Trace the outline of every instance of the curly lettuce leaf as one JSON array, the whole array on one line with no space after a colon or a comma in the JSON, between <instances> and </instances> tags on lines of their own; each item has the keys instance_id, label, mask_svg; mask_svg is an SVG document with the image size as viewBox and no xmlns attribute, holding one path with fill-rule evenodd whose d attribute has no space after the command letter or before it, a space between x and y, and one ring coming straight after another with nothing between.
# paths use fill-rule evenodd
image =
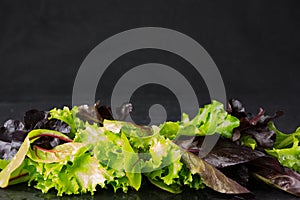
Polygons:
<instances>
[{"instance_id":1,"label":"curly lettuce leaf","mask_svg":"<svg viewBox=\"0 0 300 200\"><path fill-rule=\"evenodd\" d=\"M103 189L105 186L105 181L112 179L112 178L108 171L103 167L99 163L97 159L96 159L88 153L83 153L83 154L74 156L74 160L66 162L50 163L45 163L35 162L31 160L30 161L27 167L28 170L31 174L31 178L29 181L29 185L36 182L35 188L40 189L43 193L47 193L51 189L53 188L57 190L57 195L61 196L64 194L70 195L73 194L80 194L89 192L93 195L96 190L97 185L100 185Z\"/></svg>"},{"instance_id":2,"label":"curly lettuce leaf","mask_svg":"<svg viewBox=\"0 0 300 200\"><path fill-rule=\"evenodd\" d=\"M49 119L57 119L62 121L66 123L71 127L70 134L69 134L72 139L75 137L75 132L76 134L77 130L83 127L83 122L76 116L78 112L78 107L76 106L74 106L71 110L67 107L62 108L64 109L59 109L55 108L49 111L50 115Z\"/></svg>"},{"instance_id":3,"label":"curly lettuce leaf","mask_svg":"<svg viewBox=\"0 0 300 200\"><path fill-rule=\"evenodd\" d=\"M4 188L8 186L9 183L10 185L10 180L13 180L14 182L19 182L22 180L27 181L26 177L25 179L25 174L27 174L26 170L22 169L27 165L24 165L24 161L26 157L26 156L30 150L30 144L32 143L39 138L45 136L50 136L59 138L65 141L73 141L68 138L68 137L61 133L56 131L50 130L41 129L37 129L28 133L27 137L25 139L16 155L13 158L3 169L0 173L0 187ZM18 177L23 179L18 179L18 181L13 177ZM20 176L23 174L24 176Z\"/></svg>"},{"instance_id":4,"label":"curly lettuce leaf","mask_svg":"<svg viewBox=\"0 0 300 200\"><path fill-rule=\"evenodd\" d=\"M180 124L180 122L167 122L163 123L160 127L161 128L159 133L165 137L166 137L172 140L176 138L179 131L181 127Z\"/></svg>"},{"instance_id":5,"label":"curly lettuce leaf","mask_svg":"<svg viewBox=\"0 0 300 200\"><path fill-rule=\"evenodd\" d=\"M121 132L115 133L105 129L105 127L98 127L95 123L94 125L86 124L86 128L78 132L75 141L83 143L92 151L94 156L103 167L109 171L115 177L107 183L112 185L115 191L121 188L125 193L130 186L136 190L140 188L142 178L139 160L138 156L130 144L128 138Z\"/></svg>"},{"instance_id":6,"label":"curly lettuce leaf","mask_svg":"<svg viewBox=\"0 0 300 200\"><path fill-rule=\"evenodd\" d=\"M276 158L277 158L280 163L284 166L294 170L298 172L300 172L300 158L299 160L300 150L299 142L300 140L300 128L297 129L294 133L290 134L285 134L277 130L274 124L273 123L269 123L269 128L274 131L275 131L276 135L276 139L275 144L273 149L266 149L266 152Z\"/></svg>"},{"instance_id":7,"label":"curly lettuce leaf","mask_svg":"<svg viewBox=\"0 0 300 200\"><path fill-rule=\"evenodd\" d=\"M9 181L13 172L19 168L22 164L30 148L30 144L40 137L44 134L46 133L49 135L54 135L58 137L63 138L66 140L70 140L68 137L63 134L56 131L39 129L37 129L28 133L28 134L21 146L19 150L10 162L5 167L0 173L0 187L3 188L7 187L9 183Z\"/></svg>"},{"instance_id":8,"label":"curly lettuce leaf","mask_svg":"<svg viewBox=\"0 0 300 200\"><path fill-rule=\"evenodd\" d=\"M159 133L158 132L154 132L152 128L147 126L141 126L128 122L120 121L104 120L103 125L105 129L109 131L114 133L118 133L123 132L129 140L133 148L147 150L149 146L150 141L156 136L154 135Z\"/></svg>"},{"instance_id":9,"label":"curly lettuce leaf","mask_svg":"<svg viewBox=\"0 0 300 200\"><path fill-rule=\"evenodd\" d=\"M205 185L202 180L198 174L192 174L190 170L182 163L180 159L175 162L161 169L148 173L145 174L150 182L156 186L162 189L172 193L177 194L182 192L182 188L183 186L187 186L191 188L196 190L205 188Z\"/></svg>"},{"instance_id":10,"label":"curly lettuce leaf","mask_svg":"<svg viewBox=\"0 0 300 200\"><path fill-rule=\"evenodd\" d=\"M135 153L131 155L127 155L126 157L134 157L133 161L134 161L135 170L138 170L146 176L151 183L162 189L172 193L180 193L182 185L188 185L193 188L197 189L205 187L200 177L193 179L191 174L186 169L181 161L181 153L180 148L169 139L159 134L161 129L156 126L152 126L151 128L142 126L137 126L127 122L109 121L104 121L104 127L116 133L122 133L123 138L129 137L128 140ZM187 176L190 179L185 180ZM131 171L134 168L130 168Z\"/></svg>"},{"instance_id":11,"label":"curly lettuce leaf","mask_svg":"<svg viewBox=\"0 0 300 200\"><path fill-rule=\"evenodd\" d=\"M190 121L188 114L183 113L181 122L167 122L161 125L161 130L160 134L171 139L175 139L181 135L200 136L211 135L218 133L222 136L226 138L231 138L233 129L239 126L239 120L236 118L228 114L224 108L224 105L219 102L213 100L211 104L206 105L202 108L200 108L198 114Z\"/></svg>"},{"instance_id":12,"label":"curly lettuce leaf","mask_svg":"<svg viewBox=\"0 0 300 200\"><path fill-rule=\"evenodd\" d=\"M74 141L86 143L92 150L94 155L102 165L112 172L115 177L114 181L109 183L113 185L115 190L118 189L117 182L122 180L123 185L118 185L125 191L127 191L127 186L130 186L137 190L140 188L142 178L141 174L154 171L169 166L170 175L165 176L162 180L168 184L170 184L173 178L177 178L177 170L171 166L180 159L180 148L170 140L158 134L160 129L154 125L152 128L139 126L126 122L104 120L103 127L99 127L95 125L86 124L86 129L79 131Z\"/></svg>"},{"instance_id":13,"label":"curly lettuce leaf","mask_svg":"<svg viewBox=\"0 0 300 200\"><path fill-rule=\"evenodd\" d=\"M130 145L133 151L132 154L139 156L137 162L134 166L139 166L138 171L133 171L134 172L139 172L139 171L146 172L155 170L160 167L165 166L180 158L180 152L179 147L170 140L159 134L160 129L156 126L149 127L143 126L139 126L126 122L104 120L103 126L104 130L105 128L104 135L109 138L100 142L108 143L112 141L116 141L116 144L124 146L124 142L118 142L118 137L123 134L127 138L129 142L128 146ZM98 153L103 156L107 152L101 148L96 152L102 151L104 154ZM128 151L124 151L121 153L128 153ZM105 160L103 157L101 160Z\"/></svg>"},{"instance_id":14,"label":"curly lettuce leaf","mask_svg":"<svg viewBox=\"0 0 300 200\"><path fill-rule=\"evenodd\" d=\"M207 179L204 172L193 171L191 167L194 161L182 158L182 149L172 141L181 135L188 136L203 136L217 133L227 138L231 137L232 129L239 125L239 120L227 114L222 104L214 100L212 103L200 109L196 117L192 120L184 113L181 122L167 122L160 126L140 126L127 122L107 120L103 118L100 124L96 124L95 115L88 116L92 123L82 121L78 115L78 107L58 109L51 109L50 114L50 119L61 120L70 126L71 130L70 138L59 132L47 130L35 130L30 132L21 153L17 154L18 162L13 160L7 164L3 163L3 169L0 176L4 184L9 183L14 173L23 172L28 173L29 184L33 185L44 193L48 192L52 188L57 190L57 195L69 194L94 193L98 184L103 188L112 186L115 192L120 189L126 192L130 187L138 190L141 186L143 173L150 182L163 189L175 193L179 193L184 185L196 189L204 188L206 185L215 189ZM44 136L58 138L64 143L57 146L52 149L44 149L33 143ZM206 165L204 171L208 169ZM90 114L98 114L93 112Z\"/></svg>"},{"instance_id":15,"label":"curly lettuce leaf","mask_svg":"<svg viewBox=\"0 0 300 200\"><path fill-rule=\"evenodd\" d=\"M284 166L292 169L298 172L300 172L300 162L299 158L300 152L299 140L298 138L294 136L293 139L293 145L292 147L279 149L274 148L270 150L266 150L267 153L277 158L280 163Z\"/></svg>"}]
</instances>

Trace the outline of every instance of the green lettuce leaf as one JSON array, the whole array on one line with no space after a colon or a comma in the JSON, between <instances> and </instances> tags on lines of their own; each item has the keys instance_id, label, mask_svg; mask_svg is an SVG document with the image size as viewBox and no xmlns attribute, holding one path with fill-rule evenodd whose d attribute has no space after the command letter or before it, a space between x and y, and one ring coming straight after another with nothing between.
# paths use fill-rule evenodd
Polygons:
<instances>
[{"instance_id":1,"label":"green lettuce leaf","mask_svg":"<svg viewBox=\"0 0 300 200\"><path fill-rule=\"evenodd\" d=\"M127 138L124 134L121 134L122 146L122 150L124 153L124 163L126 175L129 181L129 183L133 188L137 190L140 188L142 179L142 176L139 164L139 157L137 153L135 153L129 142Z\"/></svg>"},{"instance_id":2,"label":"green lettuce leaf","mask_svg":"<svg viewBox=\"0 0 300 200\"><path fill-rule=\"evenodd\" d=\"M108 181L107 183L113 186L114 190L122 189L125 193L129 186L137 190L140 188L142 178L140 165L138 155L131 146L128 139L125 134L120 131L120 130L113 132L106 130L106 126L100 127L95 124L91 125L86 123L85 129L80 130L77 134L74 141L84 143L93 154L100 164L102 166L112 174L114 178Z\"/></svg>"},{"instance_id":3,"label":"green lettuce leaf","mask_svg":"<svg viewBox=\"0 0 300 200\"><path fill-rule=\"evenodd\" d=\"M251 148L253 151L257 146L257 144L256 140L252 137L248 135L243 135L240 139L241 144L242 146L246 146Z\"/></svg>"},{"instance_id":4,"label":"green lettuce leaf","mask_svg":"<svg viewBox=\"0 0 300 200\"><path fill-rule=\"evenodd\" d=\"M269 122L268 125L269 129L275 132L276 134L276 139L274 144L274 148L280 149L285 148L291 147L295 141L294 137L295 138L300 139L300 127L296 129L296 131L294 133L288 134L282 132L278 130L275 126L273 122Z\"/></svg>"},{"instance_id":5,"label":"green lettuce leaf","mask_svg":"<svg viewBox=\"0 0 300 200\"><path fill-rule=\"evenodd\" d=\"M8 186L11 175L19 166L21 166L24 160L30 146L30 142L29 137L32 135L30 134L29 133L27 137L26 137L19 150L13 158L7 165L0 173L0 187L3 188L7 187Z\"/></svg>"},{"instance_id":6,"label":"green lettuce leaf","mask_svg":"<svg viewBox=\"0 0 300 200\"><path fill-rule=\"evenodd\" d=\"M188 114L183 113L181 122L167 122L161 125L161 130L160 134L171 139L176 139L174 138L181 136L179 135L199 136L211 135L217 133L226 138L231 138L233 129L239 126L239 119L236 118L228 114L221 103L216 101L212 101L212 103L204 106L203 108L200 108L198 114L190 121Z\"/></svg>"},{"instance_id":7,"label":"green lettuce leaf","mask_svg":"<svg viewBox=\"0 0 300 200\"><path fill-rule=\"evenodd\" d=\"M128 122L107 120L101 121L101 128L97 123L92 124L84 122L77 117L78 107L58 109L54 108L50 112L50 119L58 119L68 124L72 128L70 137L58 132L42 129L33 130L29 133L17 154L11 161L0 161L0 168L4 169L0 173L0 186L5 187L9 184L27 181L31 185L45 193L52 189L56 190L58 196L75 194L94 193L98 185L103 188L112 187L116 191L120 189L126 193L130 187L138 191L141 186L142 177L146 176L151 183L167 191L174 193L181 192L183 186L198 189L204 188L206 185L218 191L221 189L212 184L217 178L208 179L207 173L213 173L225 183L232 184L237 187L234 182L224 178L218 171L213 170L201 160L185 155L179 146L171 141L182 135L189 136L203 136L218 133L224 137L230 138L233 129L239 125L239 120L227 114L222 104L214 100L212 103L200 109L195 118L190 120L187 114L183 114L181 122L167 122L159 126L139 126ZM65 142L49 150L31 144L36 140L44 136L57 138ZM235 190L228 186L229 193ZM200 168L195 164L200 165L205 168Z\"/></svg>"},{"instance_id":8,"label":"green lettuce leaf","mask_svg":"<svg viewBox=\"0 0 300 200\"><path fill-rule=\"evenodd\" d=\"M59 145L54 148L50 150L44 149L37 146L33 146L33 149L29 149L27 156L32 160L36 162L43 163L48 163L61 162L67 160L71 160L71 157L74 156L74 152L78 152L81 149L86 150L85 145L86 144L73 142L71 143L67 143Z\"/></svg>"},{"instance_id":9,"label":"green lettuce leaf","mask_svg":"<svg viewBox=\"0 0 300 200\"><path fill-rule=\"evenodd\" d=\"M28 133L28 134L21 146L19 150L12 160L8 162L2 160L1 163L3 169L0 173L0 187L4 188L10 185L28 181L30 177L30 172L26 168L28 160L26 157L27 156L38 159L41 162L43 155L46 161L49 162L47 159L51 156L44 156L44 152L40 153L40 150L35 151L36 154L32 154L31 149L29 145L39 138L45 136L51 137L56 137L68 142L73 141L61 133L56 131L43 129L37 129ZM50 153L47 151L47 155ZM57 154L54 152L51 154ZM57 155L51 157L59 156Z\"/></svg>"},{"instance_id":10,"label":"green lettuce leaf","mask_svg":"<svg viewBox=\"0 0 300 200\"><path fill-rule=\"evenodd\" d=\"M127 191L127 186L130 186L137 190L140 188L142 177L142 173L150 172L164 168L168 170L169 173L162 177L161 180L168 185L172 184L174 179L178 179L178 172L180 171L182 163L180 161L180 148L170 140L159 134L159 128L155 126L151 127L138 126L127 122L105 120L102 127L86 124L86 129L79 131L75 139L76 142L82 142L88 144L94 155L105 168L111 171L115 178L109 184L113 185L115 190L119 187L123 189L123 191ZM115 185L122 180L123 185Z\"/></svg>"},{"instance_id":11,"label":"green lettuce leaf","mask_svg":"<svg viewBox=\"0 0 300 200\"><path fill-rule=\"evenodd\" d=\"M298 172L300 172L300 161L299 157L300 153L300 148L299 144L300 138L300 128L299 128L293 133L289 134L285 134L277 130L274 124L273 123L269 123L269 128L274 131L275 131L276 135L276 139L275 141L274 148L269 150L268 149L264 150L270 155L277 158L280 163L284 166L292 169Z\"/></svg>"},{"instance_id":12,"label":"green lettuce leaf","mask_svg":"<svg viewBox=\"0 0 300 200\"><path fill-rule=\"evenodd\" d=\"M191 188L196 190L205 188L205 185L198 174L192 174L190 170L182 163L180 159L175 162L161 169L148 173L145 174L150 182L156 186L162 189L172 193L177 194L182 192L182 188L183 186L187 186Z\"/></svg>"},{"instance_id":13,"label":"green lettuce leaf","mask_svg":"<svg viewBox=\"0 0 300 200\"><path fill-rule=\"evenodd\" d=\"M7 187L12 174L16 170L22 171L22 168L19 168L22 164L29 150L30 146L30 144L40 137L44 134L48 135L54 135L61 138L61 139L70 140L68 137L63 134L56 131L40 129L36 129L36 130L31 131L27 136L16 154L13 158L5 167L0 173L0 187L3 188Z\"/></svg>"},{"instance_id":14,"label":"green lettuce leaf","mask_svg":"<svg viewBox=\"0 0 300 200\"><path fill-rule=\"evenodd\" d=\"M31 160L28 165L27 168L31 175L31 177L29 181L29 185L36 182L35 188L40 189L43 193L47 193L51 189L53 188L57 190L57 195L61 196L64 194L70 195L73 194L80 194L89 192L93 195L96 190L96 186L99 185L103 188L105 187L105 181L112 179L112 177L106 169L100 165L97 159L88 153L79 153L78 155L74 155L74 159L72 161L52 163L45 163L35 162Z\"/></svg>"},{"instance_id":15,"label":"green lettuce leaf","mask_svg":"<svg viewBox=\"0 0 300 200\"><path fill-rule=\"evenodd\" d=\"M62 121L66 123L70 126L71 129L70 134L70 138L74 139L76 133L78 129L83 128L83 121L81 120L76 116L78 112L78 107L76 106L74 106L71 110L67 107L62 108L64 109L59 109L55 108L49 111L50 115L49 119L57 119Z\"/></svg>"},{"instance_id":16,"label":"green lettuce leaf","mask_svg":"<svg viewBox=\"0 0 300 200\"><path fill-rule=\"evenodd\" d=\"M156 180L155 178L150 178L148 177L149 182L159 188L174 194L178 194L182 192L181 187L181 185L177 184L168 185L164 183L164 182L160 180Z\"/></svg>"},{"instance_id":17,"label":"green lettuce leaf","mask_svg":"<svg viewBox=\"0 0 300 200\"><path fill-rule=\"evenodd\" d=\"M0 168L1 170L5 168L10 162L10 160L8 160L2 159L4 160L0 159Z\"/></svg>"}]
</instances>

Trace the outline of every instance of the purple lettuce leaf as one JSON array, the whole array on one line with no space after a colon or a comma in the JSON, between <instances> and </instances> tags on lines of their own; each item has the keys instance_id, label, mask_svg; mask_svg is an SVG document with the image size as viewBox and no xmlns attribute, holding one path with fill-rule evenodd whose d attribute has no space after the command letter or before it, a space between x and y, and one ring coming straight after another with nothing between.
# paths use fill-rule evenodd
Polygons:
<instances>
[{"instance_id":1,"label":"purple lettuce leaf","mask_svg":"<svg viewBox=\"0 0 300 200\"><path fill-rule=\"evenodd\" d=\"M275 131L268 129L268 123L278 117L284 114L281 110L272 115L265 115L265 111L260 107L258 114L254 115L250 113L246 113L246 109L245 108L240 101L235 99L228 100L228 107L227 112L232 115L236 117L240 120L240 126L234 129L232 140L241 143L240 139L244 136L249 136L253 138L256 142L256 146L261 149L273 147L276 137Z\"/></svg>"}]
</instances>

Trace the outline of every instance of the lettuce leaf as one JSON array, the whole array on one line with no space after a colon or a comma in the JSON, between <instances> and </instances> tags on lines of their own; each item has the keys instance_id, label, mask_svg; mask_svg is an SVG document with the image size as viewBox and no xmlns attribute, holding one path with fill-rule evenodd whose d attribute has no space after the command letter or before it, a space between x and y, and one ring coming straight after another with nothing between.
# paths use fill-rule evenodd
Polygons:
<instances>
[{"instance_id":1,"label":"lettuce leaf","mask_svg":"<svg viewBox=\"0 0 300 200\"><path fill-rule=\"evenodd\" d=\"M236 118L228 114L224 108L224 105L217 101L213 100L211 104L206 105L202 108L200 108L198 114L190 121L188 114L183 113L181 122L166 122L160 126L161 130L160 134L171 139L177 138L181 135L198 136L212 135L218 132L222 136L226 138L231 138L233 129L239 126L239 119Z\"/></svg>"},{"instance_id":2,"label":"lettuce leaf","mask_svg":"<svg viewBox=\"0 0 300 200\"><path fill-rule=\"evenodd\" d=\"M180 154L179 147L170 140L158 134L160 128L156 127L140 127L127 122L123 122L104 120L103 127L99 127L95 125L86 124L86 129L79 131L75 139L76 142L81 142L86 144L100 163L103 166L114 175L114 180L110 180L109 184L113 186L115 190L122 188L124 192L127 191L129 186L137 190L140 188L142 177L142 173L151 172L172 164L180 159ZM166 176L164 181L168 183L172 177ZM176 172L170 171L176 177ZM122 184L119 185L120 180Z\"/></svg>"},{"instance_id":3,"label":"lettuce leaf","mask_svg":"<svg viewBox=\"0 0 300 200\"><path fill-rule=\"evenodd\" d=\"M0 187L3 188L7 187L8 186L11 175L19 166L21 166L24 160L28 150L30 146L30 142L29 137L32 135L30 134L26 137L19 150L13 158L7 165L0 173Z\"/></svg>"},{"instance_id":4,"label":"lettuce leaf","mask_svg":"<svg viewBox=\"0 0 300 200\"><path fill-rule=\"evenodd\" d=\"M283 168L277 160L277 159L271 156L265 156L252 161L249 163L252 174L258 179L272 186L292 194L297 196L300 197L300 175L294 171L288 168L284 167Z\"/></svg>"},{"instance_id":5,"label":"lettuce leaf","mask_svg":"<svg viewBox=\"0 0 300 200\"><path fill-rule=\"evenodd\" d=\"M178 159L177 161L161 169L150 172L145 174L150 182L156 186L162 189L172 193L177 194L182 192L182 186L187 186L191 188L196 190L205 188L205 185L202 180L198 174L194 174L182 163L181 159Z\"/></svg>"},{"instance_id":6,"label":"lettuce leaf","mask_svg":"<svg viewBox=\"0 0 300 200\"><path fill-rule=\"evenodd\" d=\"M46 163L44 162L35 162L31 160L28 165L27 168L31 175L31 177L29 181L29 185L36 182L35 188L40 189L43 193L47 193L51 188L56 188L58 197L64 194L72 195L70 194L80 194L89 192L93 195L96 190L96 186L99 185L103 188L105 187L105 181L113 178L106 169L101 166L96 158L92 156L88 153L82 153L82 152L76 155L75 153L73 160L67 160L67 162Z\"/></svg>"},{"instance_id":7,"label":"lettuce leaf","mask_svg":"<svg viewBox=\"0 0 300 200\"><path fill-rule=\"evenodd\" d=\"M50 150L44 149L37 146L33 146L33 149L29 149L28 153L27 151L27 156L33 161L41 163L49 163L62 162L66 160L71 160L74 155L74 152L77 152L82 149L86 151L85 145L82 143L77 143L73 142L71 143L67 143L60 145L59 145L54 148Z\"/></svg>"},{"instance_id":8,"label":"lettuce leaf","mask_svg":"<svg viewBox=\"0 0 300 200\"><path fill-rule=\"evenodd\" d=\"M159 126L140 126L128 122L108 120L106 116L110 116L108 107L103 109L103 113L91 107L80 107L81 116L85 119L79 118L79 107L58 109L54 108L50 112L50 118L62 121L70 127L70 134L67 136L60 132L43 129L32 130L25 139L14 159L6 163L2 161L0 165L3 169L0 173L0 186L5 187L9 184L20 181L27 181L36 188L45 193L52 189L56 190L58 196L76 194L89 193L94 194L98 185L103 188L112 187L116 191L120 189L127 193L129 187L139 191L143 177L147 177L150 182L163 189L173 193L178 193L182 191L182 186L198 189L208 186L216 189L207 179L206 173L200 173L192 167L195 160L182 158L182 149L172 141L180 136L203 136L217 133L227 138L231 137L232 130L239 125L239 120L226 112L222 104L214 100L212 103L200 109L195 118L191 120L184 113L180 122L167 122ZM34 142L44 137L58 138L63 142L53 148L46 149ZM25 174L17 180L13 178ZM233 184L230 180L227 184ZM200 170L207 170L206 167Z\"/></svg>"},{"instance_id":9,"label":"lettuce leaf","mask_svg":"<svg viewBox=\"0 0 300 200\"><path fill-rule=\"evenodd\" d=\"M29 181L29 184L36 183L35 187L45 193L49 191L52 188L56 188L58 197L64 194L76 194L89 192L93 193L98 185L105 187L105 181L110 179L111 176L88 151L87 147L82 143L73 142L68 137L61 133L54 131L41 129L37 129L30 132L26 138L19 151L12 161L0 172L0 179L3 183L0 187L6 187L8 182L12 184L17 181L14 179L15 174L19 176L18 182L25 181ZM61 138L59 139L69 142L55 147L54 149L48 150L33 145L33 150L30 146L34 141L43 136ZM25 176L21 176L26 172Z\"/></svg>"},{"instance_id":10,"label":"lettuce leaf","mask_svg":"<svg viewBox=\"0 0 300 200\"><path fill-rule=\"evenodd\" d=\"M227 108L228 113L236 117L240 120L240 126L234 129L234 132L232 137L232 141L236 141L240 140L239 142L243 143L243 145L253 148L257 148L264 149L273 147L276 137L275 132L268 127L268 123L284 114L282 111L278 111L271 115L266 115L264 108L259 108L258 114L253 114L246 111L245 107L243 105L239 100L235 99L228 100L228 110Z\"/></svg>"},{"instance_id":11,"label":"lettuce leaf","mask_svg":"<svg viewBox=\"0 0 300 200\"><path fill-rule=\"evenodd\" d=\"M221 193L232 194L240 194L249 193L251 192L233 180L227 177L221 172L217 169L197 156L187 151L183 150L183 154L182 157L183 161L189 169L190 170L192 174L199 174L204 184L212 189Z\"/></svg>"},{"instance_id":12,"label":"lettuce leaf","mask_svg":"<svg viewBox=\"0 0 300 200\"><path fill-rule=\"evenodd\" d=\"M242 146L250 147L253 151L257 146L257 143L255 139L252 137L248 135L243 135L242 137L241 135L240 141Z\"/></svg>"},{"instance_id":13,"label":"lettuce leaf","mask_svg":"<svg viewBox=\"0 0 300 200\"><path fill-rule=\"evenodd\" d=\"M54 136L67 141L71 141L68 137L63 134L56 131L39 129L37 129L28 133L27 137L25 139L16 155L13 158L5 167L0 173L0 187L3 188L8 186L11 176L16 170L21 172L23 167L19 168L22 164L30 148L30 144L40 137L45 135L50 136Z\"/></svg>"},{"instance_id":14,"label":"lettuce leaf","mask_svg":"<svg viewBox=\"0 0 300 200\"><path fill-rule=\"evenodd\" d=\"M294 170L298 172L300 172L300 158L299 160L300 150L299 142L300 140L300 128L299 128L293 133L289 134L285 134L277 130L274 124L273 123L269 123L269 128L274 131L275 131L276 135L276 140L273 149L266 149L265 151L270 155L277 158L280 163L284 166Z\"/></svg>"},{"instance_id":15,"label":"lettuce leaf","mask_svg":"<svg viewBox=\"0 0 300 200\"><path fill-rule=\"evenodd\" d=\"M55 108L49 111L50 115L49 119L57 119L62 121L66 123L70 126L71 130L70 131L70 138L74 138L76 133L77 129L81 127L81 123L82 124L80 119L76 117L76 115L78 112L78 107L74 106L71 110L67 107L65 107L62 109L57 109Z\"/></svg>"},{"instance_id":16,"label":"lettuce leaf","mask_svg":"<svg viewBox=\"0 0 300 200\"><path fill-rule=\"evenodd\" d=\"M127 138L124 134L121 134L122 148L123 153L124 151L124 163L126 175L128 179L130 185L136 190L137 190L140 188L142 179L141 171L138 165L138 163L139 159L138 154L135 153L129 142Z\"/></svg>"},{"instance_id":17,"label":"lettuce leaf","mask_svg":"<svg viewBox=\"0 0 300 200\"><path fill-rule=\"evenodd\" d=\"M103 168L105 168L113 177L112 179L108 180L107 184L112 185L115 191L121 189L127 193L128 187L132 187L137 190L140 188L141 182L142 177L140 169L136 163L139 159L137 155L132 148L126 136L122 132L114 133L110 131L105 129L105 127L100 127L95 124L91 125L87 123L85 126L85 129L80 130L75 137L74 141L84 143L92 153L95 158Z\"/></svg>"}]
</instances>

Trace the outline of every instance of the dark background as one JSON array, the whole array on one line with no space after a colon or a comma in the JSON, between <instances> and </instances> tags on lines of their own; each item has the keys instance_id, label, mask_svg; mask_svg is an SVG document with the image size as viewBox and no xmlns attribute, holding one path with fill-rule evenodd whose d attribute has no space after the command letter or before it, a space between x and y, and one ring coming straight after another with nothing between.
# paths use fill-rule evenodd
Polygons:
<instances>
[{"instance_id":1,"label":"dark background","mask_svg":"<svg viewBox=\"0 0 300 200\"><path fill-rule=\"evenodd\" d=\"M163 27L179 31L193 38L204 47L214 60L222 75L226 88L228 98L236 97L244 102L251 112L256 112L259 106L264 107L271 113L278 109L284 110L286 114L278 122L278 126L288 132L293 131L300 123L300 108L298 104L300 96L299 66L300 29L299 8L298 1L201 1L197 0L183 1L118 1L20 1L0 1L0 64L1 72L0 87L1 117L2 121L9 117L19 117L23 111L31 106L43 109L48 109L54 106L71 104L72 87L77 71L87 54L97 45L110 36L129 29L148 26ZM155 61L173 66L185 66L176 56L157 51L140 52L117 59L113 66L121 71L124 66L145 63L151 61ZM207 102L208 94L203 81L200 77L197 93L203 96L203 104ZM98 97L104 104L109 104L106 97ZM109 87L113 75L107 78L105 83ZM18 104L10 105L16 101Z\"/></svg>"},{"instance_id":2,"label":"dark background","mask_svg":"<svg viewBox=\"0 0 300 200\"><path fill-rule=\"evenodd\" d=\"M214 60L222 75L226 88L228 98L237 97L244 102L251 112L256 112L259 106L263 106L271 113L278 109L284 110L286 114L278 122L278 126L288 132L293 131L300 123L299 93L300 89L299 72L300 23L299 16L299 3L295 1L201 1L197 0L183 1L118 1L18 1L0 1L0 61L1 75L0 82L1 122L9 117L20 117L22 112L33 106L43 109L48 109L54 106L71 104L72 87L77 71L87 54L98 44L109 37L122 31L139 27L152 26L170 28L181 32L193 38L204 47ZM123 66L127 65L140 64L155 60L173 66L180 64L177 57L156 51L150 52L144 51L117 60L115 64L121 71ZM207 102L207 90L200 77L197 93L204 96L203 104ZM106 97L98 97L107 105ZM108 80L106 84L111 85Z\"/></svg>"},{"instance_id":3,"label":"dark background","mask_svg":"<svg viewBox=\"0 0 300 200\"><path fill-rule=\"evenodd\" d=\"M21 118L24 111L31 108L37 108L46 110L56 106L71 105L72 99L72 89L77 71L87 54L96 46L104 40L113 35L129 29L148 26L161 27L173 29L190 36L204 47L213 59L221 73L225 84L228 98L234 97L243 101L251 112L257 112L259 106L266 108L267 112L271 114L278 109L284 110L286 115L277 121L278 127L284 131L290 132L300 125L300 108L299 104L300 94L299 66L300 34L299 1L202 1L198 0L158 1L124 1L120 0L96 1L42 1L0 1L0 8L0 118L1 122L11 117ZM115 71L120 73L124 71L124 67L155 61L175 67L187 68L188 64L174 55L162 51L146 50L131 53L120 58L113 63ZM209 100L206 88L202 79L191 74L187 77L195 84L199 83L196 90L202 104ZM114 75L107 75L101 89L105 91L118 76ZM279 198L291 198L291 196L272 190L272 199ZM264 189L255 189L259 192L261 198L267 198ZM108 105L108 97L96 96Z\"/></svg>"}]
</instances>

